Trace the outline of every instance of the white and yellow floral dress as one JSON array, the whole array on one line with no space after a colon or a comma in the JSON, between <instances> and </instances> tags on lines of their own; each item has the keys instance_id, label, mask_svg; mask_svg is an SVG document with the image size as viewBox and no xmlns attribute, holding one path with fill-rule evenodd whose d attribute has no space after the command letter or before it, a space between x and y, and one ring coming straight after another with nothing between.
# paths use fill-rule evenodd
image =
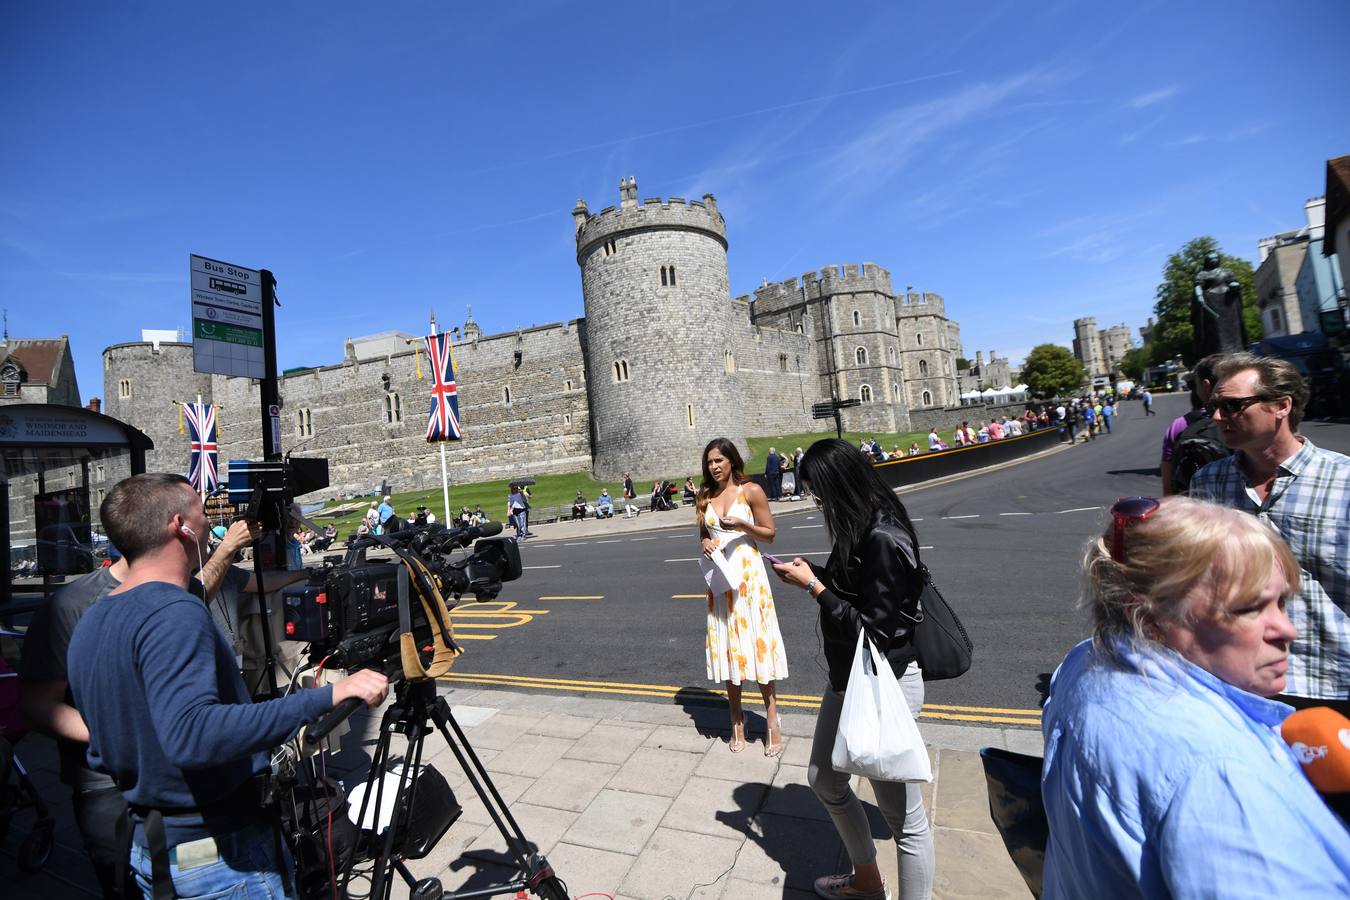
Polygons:
<instances>
[{"instance_id":1,"label":"white and yellow floral dress","mask_svg":"<svg viewBox=\"0 0 1350 900\"><path fill-rule=\"evenodd\" d=\"M730 586L730 590L707 590L706 658L708 678L715 682L733 682L753 681L763 684L786 678L788 670L766 567L759 549L753 539L743 531L724 527L710 502L704 512L703 525L719 546L707 568L716 567L726 580L714 582ZM747 521L753 521L753 512L738 485L735 499L726 514Z\"/></svg>"}]
</instances>

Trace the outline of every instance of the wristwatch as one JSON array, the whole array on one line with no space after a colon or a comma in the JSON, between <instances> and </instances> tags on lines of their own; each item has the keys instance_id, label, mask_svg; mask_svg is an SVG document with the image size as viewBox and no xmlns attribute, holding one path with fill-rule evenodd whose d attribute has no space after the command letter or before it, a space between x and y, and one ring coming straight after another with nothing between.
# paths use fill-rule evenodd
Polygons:
<instances>
[{"instance_id":1,"label":"wristwatch","mask_svg":"<svg viewBox=\"0 0 1350 900\"><path fill-rule=\"evenodd\" d=\"M812 577L812 579L805 585L805 589L808 594L813 594L814 588L820 583L816 577Z\"/></svg>"}]
</instances>

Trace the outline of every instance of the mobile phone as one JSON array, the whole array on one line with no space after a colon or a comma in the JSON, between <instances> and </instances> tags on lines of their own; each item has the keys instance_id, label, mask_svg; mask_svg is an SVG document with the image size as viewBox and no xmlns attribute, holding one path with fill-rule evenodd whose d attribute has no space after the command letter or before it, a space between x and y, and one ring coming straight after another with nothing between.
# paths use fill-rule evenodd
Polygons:
<instances>
[{"instance_id":1,"label":"mobile phone","mask_svg":"<svg viewBox=\"0 0 1350 900\"><path fill-rule=\"evenodd\" d=\"M777 557L766 553L761 555L773 564L780 565L785 565L787 564Z\"/></svg>"}]
</instances>

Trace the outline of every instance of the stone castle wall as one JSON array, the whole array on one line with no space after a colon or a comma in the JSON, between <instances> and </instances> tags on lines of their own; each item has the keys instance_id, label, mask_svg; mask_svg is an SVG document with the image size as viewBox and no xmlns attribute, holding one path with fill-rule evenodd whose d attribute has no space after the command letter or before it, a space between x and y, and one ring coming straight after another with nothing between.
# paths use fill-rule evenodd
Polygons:
<instances>
[{"instance_id":1,"label":"stone castle wall","mask_svg":"<svg viewBox=\"0 0 1350 900\"><path fill-rule=\"evenodd\" d=\"M103 413L139 428L154 442L154 449L146 454L146 471L151 472L184 472L188 468L190 451L188 436L179 433L179 411L176 403L194 402L199 392L207 402L212 399L212 376L193 372L193 346L189 343L161 342L157 344L136 342L113 345L104 350ZM254 415L258 414L255 402Z\"/></svg>"}]
</instances>

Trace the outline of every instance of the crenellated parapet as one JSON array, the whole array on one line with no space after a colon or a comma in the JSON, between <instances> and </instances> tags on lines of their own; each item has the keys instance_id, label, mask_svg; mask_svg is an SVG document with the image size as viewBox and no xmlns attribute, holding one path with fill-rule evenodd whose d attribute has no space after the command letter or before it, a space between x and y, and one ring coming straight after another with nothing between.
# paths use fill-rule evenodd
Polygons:
<instances>
[{"instance_id":1,"label":"crenellated parapet","mask_svg":"<svg viewBox=\"0 0 1350 900\"><path fill-rule=\"evenodd\" d=\"M579 264L607 241L632 233L678 230L698 232L711 237L727 249L726 226L713 194L705 194L701 201L691 201L678 197L637 200L635 180L627 179L621 183L621 206L606 207L597 214L591 214L584 200L579 200L572 211L576 227L577 259Z\"/></svg>"},{"instance_id":2,"label":"crenellated parapet","mask_svg":"<svg viewBox=\"0 0 1350 900\"><path fill-rule=\"evenodd\" d=\"M921 316L930 315L945 316L945 300L941 295L931 292L909 292L897 296L897 315L902 317L907 316Z\"/></svg>"}]
</instances>

